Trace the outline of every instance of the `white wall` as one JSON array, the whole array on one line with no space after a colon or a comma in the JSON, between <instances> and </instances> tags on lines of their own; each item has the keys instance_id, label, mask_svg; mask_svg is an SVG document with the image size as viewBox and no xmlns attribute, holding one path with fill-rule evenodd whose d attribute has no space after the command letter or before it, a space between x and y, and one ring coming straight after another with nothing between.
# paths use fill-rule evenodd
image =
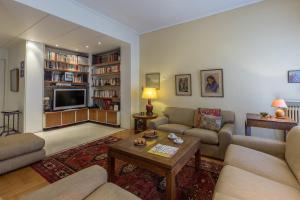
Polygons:
<instances>
[{"instance_id":1,"label":"white wall","mask_svg":"<svg viewBox=\"0 0 300 200\"><path fill-rule=\"evenodd\" d=\"M24 125L24 132L37 132L42 131L43 127L43 99L44 77L44 44L39 43L30 41L26 41L26 58L25 69L26 67L25 74L25 94L24 117L25 120Z\"/></svg>"},{"instance_id":2,"label":"white wall","mask_svg":"<svg viewBox=\"0 0 300 200\"><path fill-rule=\"evenodd\" d=\"M120 23L80 4L75 1L47 0L40 1L32 0L16 0L19 2L29 6L43 11L66 20L82 26L105 34L115 38L121 40L130 45L130 48L123 51L123 53L131 57L126 60L130 60L130 64L128 68L124 69L128 71L122 71L126 74L130 73L130 77L133 77L127 82L123 83L129 85L125 87L132 89L125 92L131 95L124 96L121 100L122 107L130 108L130 113L121 113L121 117L123 122L121 125L125 128L129 128L128 124L129 125L132 119L131 114L139 111L140 102L139 95L140 82L139 77L139 35L135 31ZM125 119L128 122L124 122Z\"/></svg>"},{"instance_id":3,"label":"white wall","mask_svg":"<svg viewBox=\"0 0 300 200\"><path fill-rule=\"evenodd\" d=\"M24 97L25 99L24 93L25 95L24 86L25 82L24 78L20 78L19 81L19 92L11 92L10 89L10 70L17 68L20 69L20 65L21 61L25 61L26 43L23 39L11 45L8 49L8 59L6 67L5 94L5 110L18 110L22 112L22 114L20 118L20 131L22 132L24 129Z\"/></svg>"},{"instance_id":4,"label":"white wall","mask_svg":"<svg viewBox=\"0 0 300 200\"><path fill-rule=\"evenodd\" d=\"M151 72L161 72L161 88L158 101L153 104L156 112L162 111L165 106L198 107L217 107L235 111L237 122L237 133L244 134L244 124L246 112L257 113L263 111L274 112L270 105L273 99L277 97L288 99L300 99L300 84L287 84L287 70L300 69L300 0L267 0L260 3L238 9L213 16L146 34L141 36L141 74L142 84L144 84L144 74ZM200 92L200 70L218 68L224 68L225 98L202 98ZM192 74L192 83L193 95L189 97L183 97L175 96L174 74ZM274 131L255 129L253 134L265 137L278 138L277 134L273 136ZM144 109L145 101L140 109Z\"/></svg>"}]
</instances>

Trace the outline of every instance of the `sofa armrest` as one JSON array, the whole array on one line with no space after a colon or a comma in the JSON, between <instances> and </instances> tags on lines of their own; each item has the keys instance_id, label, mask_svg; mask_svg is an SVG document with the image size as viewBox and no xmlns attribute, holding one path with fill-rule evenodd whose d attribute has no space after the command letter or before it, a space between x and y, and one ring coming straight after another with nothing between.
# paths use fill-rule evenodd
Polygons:
<instances>
[{"instance_id":1,"label":"sofa armrest","mask_svg":"<svg viewBox=\"0 0 300 200\"><path fill-rule=\"evenodd\" d=\"M238 145L242 146L259 151L278 157L282 159L284 159L285 155L285 143L280 141L266 139L254 137L244 136L239 135L235 135L232 139L232 143Z\"/></svg>"},{"instance_id":2,"label":"sofa armrest","mask_svg":"<svg viewBox=\"0 0 300 200\"><path fill-rule=\"evenodd\" d=\"M47 186L25 196L20 199L23 200L54 200L52 199L61 200L69 199L76 200L80 200L84 199L102 185L107 182L107 173L105 169L97 165L94 165L69 176Z\"/></svg>"},{"instance_id":3,"label":"sofa armrest","mask_svg":"<svg viewBox=\"0 0 300 200\"><path fill-rule=\"evenodd\" d=\"M234 132L235 126L233 123L226 123L221 129L218 134L219 143L219 147L220 157L223 159L225 156L226 151L228 146L231 144L233 132Z\"/></svg>"},{"instance_id":4,"label":"sofa armrest","mask_svg":"<svg viewBox=\"0 0 300 200\"><path fill-rule=\"evenodd\" d=\"M163 116L161 117L159 117L155 119L149 121L149 127L152 129L157 129L158 126L165 124L167 124L169 120L168 119L167 117Z\"/></svg>"}]
</instances>

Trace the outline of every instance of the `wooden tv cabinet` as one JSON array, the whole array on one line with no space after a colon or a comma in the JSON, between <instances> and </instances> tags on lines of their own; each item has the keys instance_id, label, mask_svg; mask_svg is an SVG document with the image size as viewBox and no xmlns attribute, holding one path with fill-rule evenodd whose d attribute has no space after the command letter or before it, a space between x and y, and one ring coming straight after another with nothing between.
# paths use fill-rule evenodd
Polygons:
<instances>
[{"instance_id":1,"label":"wooden tv cabinet","mask_svg":"<svg viewBox=\"0 0 300 200\"><path fill-rule=\"evenodd\" d=\"M43 128L46 129L55 128L70 125L77 124L82 122L86 122L90 121L98 123L111 125L116 126L120 126L120 111L101 110L97 108L93 108L89 109L88 108L84 108L82 109L74 109L61 111L45 112L44 115Z\"/></svg>"}]
</instances>

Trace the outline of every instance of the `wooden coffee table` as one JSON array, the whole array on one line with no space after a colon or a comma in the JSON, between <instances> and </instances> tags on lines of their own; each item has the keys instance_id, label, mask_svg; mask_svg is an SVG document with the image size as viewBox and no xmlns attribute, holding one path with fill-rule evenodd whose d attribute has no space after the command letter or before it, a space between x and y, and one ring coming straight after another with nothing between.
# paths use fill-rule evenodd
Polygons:
<instances>
[{"instance_id":1,"label":"wooden coffee table","mask_svg":"<svg viewBox=\"0 0 300 200\"><path fill-rule=\"evenodd\" d=\"M166 177L166 198L172 200L176 198L176 183L175 179L177 174L188 161L195 155L195 166L196 170L200 170L200 139L197 137L182 135L179 136L184 139L184 143L180 145L175 144L167 138L168 133L160 131L158 131L158 138L152 140L148 140L146 146L135 146L133 142L135 138L143 136L143 132L132 136L126 139L120 141L113 144L109 145L108 158L109 162L109 180L111 181L113 176L115 175L115 159L123 160L128 163L131 163L141 168L149 170L162 176ZM173 146L180 147L174 156L170 158L167 158L157 155L146 152L158 143Z\"/></svg>"}]
</instances>

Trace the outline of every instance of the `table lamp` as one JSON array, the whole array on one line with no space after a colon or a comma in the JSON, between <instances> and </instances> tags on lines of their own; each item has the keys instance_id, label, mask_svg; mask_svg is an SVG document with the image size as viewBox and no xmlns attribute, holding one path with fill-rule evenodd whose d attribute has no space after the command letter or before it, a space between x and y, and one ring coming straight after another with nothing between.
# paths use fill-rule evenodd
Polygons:
<instances>
[{"instance_id":1,"label":"table lamp","mask_svg":"<svg viewBox=\"0 0 300 200\"><path fill-rule=\"evenodd\" d=\"M276 119L277 118L283 118L285 117L285 113L284 109L288 108L287 107L287 106L284 100L282 99L275 99L274 101L273 99L272 106L272 107L277 108L275 112Z\"/></svg>"},{"instance_id":2,"label":"table lamp","mask_svg":"<svg viewBox=\"0 0 300 200\"><path fill-rule=\"evenodd\" d=\"M146 106L146 112L147 110L146 114L150 116L153 115L153 105L151 104L151 100L153 99L157 99L157 92L156 88L145 88L143 89L142 98L144 99L148 99L148 104Z\"/></svg>"}]
</instances>

